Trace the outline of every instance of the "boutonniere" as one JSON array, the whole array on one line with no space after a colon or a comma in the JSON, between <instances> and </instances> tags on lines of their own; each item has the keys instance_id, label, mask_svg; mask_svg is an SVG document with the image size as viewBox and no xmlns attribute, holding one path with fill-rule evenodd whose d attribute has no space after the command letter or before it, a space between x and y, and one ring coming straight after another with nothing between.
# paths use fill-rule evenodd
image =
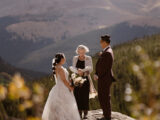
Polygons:
<instances>
[{"instance_id":1,"label":"boutonniere","mask_svg":"<svg viewBox=\"0 0 160 120\"><path fill-rule=\"evenodd\" d=\"M101 56L103 52L101 52L103 51L99 52L99 56Z\"/></svg>"}]
</instances>

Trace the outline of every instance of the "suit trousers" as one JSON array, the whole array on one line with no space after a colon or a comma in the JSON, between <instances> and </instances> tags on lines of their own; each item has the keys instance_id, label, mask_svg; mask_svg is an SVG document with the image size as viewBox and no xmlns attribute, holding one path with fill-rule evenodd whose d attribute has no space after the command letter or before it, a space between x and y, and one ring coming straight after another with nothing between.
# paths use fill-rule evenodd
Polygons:
<instances>
[{"instance_id":1,"label":"suit trousers","mask_svg":"<svg viewBox=\"0 0 160 120\"><path fill-rule=\"evenodd\" d=\"M111 97L110 94L110 90L112 82L109 82L105 84L104 85L103 81L99 80L100 81L102 81L98 83L98 98L100 103L101 109L102 107L104 117L108 119L111 119L111 99L110 101Z\"/></svg>"}]
</instances>

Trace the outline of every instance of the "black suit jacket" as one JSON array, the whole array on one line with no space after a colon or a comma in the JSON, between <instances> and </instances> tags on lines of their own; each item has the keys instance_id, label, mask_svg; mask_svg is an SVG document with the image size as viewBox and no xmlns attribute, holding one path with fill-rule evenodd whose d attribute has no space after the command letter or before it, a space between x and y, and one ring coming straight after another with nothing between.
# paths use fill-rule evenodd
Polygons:
<instances>
[{"instance_id":1,"label":"black suit jacket","mask_svg":"<svg viewBox=\"0 0 160 120\"><path fill-rule=\"evenodd\" d=\"M111 83L115 81L115 79L112 72L113 58L112 54L106 50L111 49L109 46L102 54L99 58L96 65L96 74L98 77L99 78L98 82L104 84Z\"/></svg>"}]
</instances>

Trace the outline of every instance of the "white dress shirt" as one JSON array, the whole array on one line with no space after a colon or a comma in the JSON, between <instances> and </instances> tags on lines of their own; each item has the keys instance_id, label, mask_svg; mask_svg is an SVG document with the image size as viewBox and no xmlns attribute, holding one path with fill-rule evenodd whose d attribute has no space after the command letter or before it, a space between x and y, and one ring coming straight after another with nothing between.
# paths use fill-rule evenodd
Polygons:
<instances>
[{"instance_id":1,"label":"white dress shirt","mask_svg":"<svg viewBox=\"0 0 160 120\"><path fill-rule=\"evenodd\" d=\"M111 46L109 45L103 49L103 52L108 48Z\"/></svg>"}]
</instances>

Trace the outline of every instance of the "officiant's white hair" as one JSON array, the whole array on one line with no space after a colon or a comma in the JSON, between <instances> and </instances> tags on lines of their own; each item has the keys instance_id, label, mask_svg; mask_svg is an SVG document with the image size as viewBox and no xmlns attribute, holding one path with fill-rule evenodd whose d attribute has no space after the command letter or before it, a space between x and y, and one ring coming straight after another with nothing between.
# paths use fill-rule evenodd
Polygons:
<instances>
[{"instance_id":1,"label":"officiant's white hair","mask_svg":"<svg viewBox=\"0 0 160 120\"><path fill-rule=\"evenodd\" d=\"M87 46L83 45L79 45L76 50L77 55L78 54L78 50L81 49L85 50L86 54L87 53L89 52L89 48Z\"/></svg>"}]
</instances>

